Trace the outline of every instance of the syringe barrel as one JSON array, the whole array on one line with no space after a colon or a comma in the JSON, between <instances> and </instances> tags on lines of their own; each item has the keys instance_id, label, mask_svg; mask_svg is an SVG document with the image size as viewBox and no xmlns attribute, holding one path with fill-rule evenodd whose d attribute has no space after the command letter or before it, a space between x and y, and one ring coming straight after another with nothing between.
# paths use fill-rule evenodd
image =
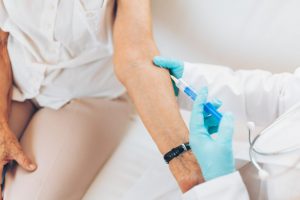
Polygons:
<instances>
[{"instance_id":1,"label":"syringe barrel","mask_svg":"<svg viewBox=\"0 0 300 200\"><path fill-rule=\"evenodd\" d=\"M179 89L179 90L183 92L188 96L194 101L196 100L197 96L197 95L196 91L189 86L184 80L180 79L178 79L176 83L176 85Z\"/></svg>"},{"instance_id":2,"label":"syringe barrel","mask_svg":"<svg viewBox=\"0 0 300 200\"><path fill-rule=\"evenodd\" d=\"M188 96L194 101L196 100L197 96L197 95L196 91L189 86L185 81L181 79L177 79L175 83L179 90L183 92ZM218 112L216 108L209 102L208 102L204 104L204 111L210 114L219 122L221 121L222 115L220 112Z\"/></svg>"}]
</instances>

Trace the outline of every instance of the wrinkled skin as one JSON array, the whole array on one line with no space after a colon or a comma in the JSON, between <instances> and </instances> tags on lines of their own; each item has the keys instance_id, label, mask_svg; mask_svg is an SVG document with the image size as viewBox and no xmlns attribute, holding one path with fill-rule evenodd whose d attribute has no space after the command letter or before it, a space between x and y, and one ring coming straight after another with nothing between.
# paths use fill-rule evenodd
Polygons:
<instances>
[{"instance_id":1,"label":"wrinkled skin","mask_svg":"<svg viewBox=\"0 0 300 200\"><path fill-rule=\"evenodd\" d=\"M8 34L0 30L0 175L2 175L3 167L8 163L12 161L16 161L21 167L28 171L32 171L36 169L36 165L32 163L32 161L26 156L22 150L21 146L16 136L9 127L8 122L8 118L10 110L11 96L12 79L12 75L10 61L9 56L7 50L7 44ZM2 194L0 190L0 199L2 199Z\"/></svg>"}]
</instances>

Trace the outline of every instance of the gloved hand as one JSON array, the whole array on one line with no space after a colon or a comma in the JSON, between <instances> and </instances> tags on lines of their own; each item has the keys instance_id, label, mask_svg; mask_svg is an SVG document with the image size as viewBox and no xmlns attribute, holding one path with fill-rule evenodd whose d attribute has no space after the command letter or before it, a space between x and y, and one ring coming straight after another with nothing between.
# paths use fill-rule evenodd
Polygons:
<instances>
[{"instance_id":1,"label":"gloved hand","mask_svg":"<svg viewBox=\"0 0 300 200\"><path fill-rule=\"evenodd\" d=\"M194 105L192 112L190 123L190 145L193 152L201 168L204 179L208 181L208 180L231 173L235 171L235 162L233 157L232 146L232 138L234 130L233 117L230 113L224 113L221 121L219 127L217 134L217 138L212 138L204 124L204 116L203 105L206 101L208 92L208 88L203 88L199 93Z\"/></svg>"},{"instance_id":2,"label":"gloved hand","mask_svg":"<svg viewBox=\"0 0 300 200\"><path fill-rule=\"evenodd\" d=\"M178 79L182 78L184 71L184 62L179 60L166 58L165 57L157 56L153 59L154 64L158 66L169 70L170 74L177 78ZM204 122L205 126L210 134L215 133L218 129L219 124L218 121L217 121L206 112L204 110ZM222 103L220 100L216 99L215 98L212 102L212 105L217 109L219 109L221 107ZM174 89L175 95L178 96L179 91L174 82L172 81Z\"/></svg>"},{"instance_id":3,"label":"gloved hand","mask_svg":"<svg viewBox=\"0 0 300 200\"><path fill-rule=\"evenodd\" d=\"M179 60L174 59L170 59L163 57L159 56L155 56L157 57L154 57L153 62L156 66L164 68L169 70L170 74L176 78L178 79L182 78L184 70L184 62ZM178 96L179 91L172 79L172 81L174 89L175 95Z\"/></svg>"}]
</instances>

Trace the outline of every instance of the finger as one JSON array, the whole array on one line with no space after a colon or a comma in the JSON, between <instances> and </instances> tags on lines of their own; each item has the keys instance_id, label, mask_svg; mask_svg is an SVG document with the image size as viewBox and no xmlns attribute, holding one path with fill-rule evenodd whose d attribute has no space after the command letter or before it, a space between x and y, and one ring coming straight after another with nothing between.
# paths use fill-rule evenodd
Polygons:
<instances>
[{"instance_id":1,"label":"finger","mask_svg":"<svg viewBox=\"0 0 300 200\"><path fill-rule=\"evenodd\" d=\"M215 98L211 103L216 110L218 110L222 105L222 101L218 100L220 99ZM207 118L211 117L211 114L205 110L204 109L204 114L205 118Z\"/></svg>"},{"instance_id":2,"label":"finger","mask_svg":"<svg viewBox=\"0 0 300 200\"><path fill-rule=\"evenodd\" d=\"M207 125L209 127L214 126L218 126L220 121L215 117L211 115L209 117L205 116L204 115L205 125Z\"/></svg>"},{"instance_id":3,"label":"finger","mask_svg":"<svg viewBox=\"0 0 300 200\"><path fill-rule=\"evenodd\" d=\"M36 164L33 163L25 154L22 150L18 150L14 155L13 157L16 162L24 169L28 171L33 171L37 168Z\"/></svg>"},{"instance_id":4,"label":"finger","mask_svg":"<svg viewBox=\"0 0 300 200\"><path fill-rule=\"evenodd\" d=\"M190 130L191 134L197 134L201 133L204 134L208 134L204 124L204 117L203 113L204 111L203 106L207 99L208 90L205 86L205 88L201 89L197 96L197 97L194 103L192 112L191 116L190 125Z\"/></svg>"},{"instance_id":5,"label":"finger","mask_svg":"<svg viewBox=\"0 0 300 200\"><path fill-rule=\"evenodd\" d=\"M213 100L211 103L216 109L219 109L222 105L223 104L222 101L216 98L214 99Z\"/></svg>"},{"instance_id":6,"label":"finger","mask_svg":"<svg viewBox=\"0 0 300 200\"><path fill-rule=\"evenodd\" d=\"M230 113L225 113L223 116L221 121L220 124L218 132L219 133L218 140L222 142L225 142L232 141L233 134L234 130L234 119L232 114Z\"/></svg>"},{"instance_id":7,"label":"finger","mask_svg":"<svg viewBox=\"0 0 300 200\"><path fill-rule=\"evenodd\" d=\"M183 75L184 66L184 62L179 60L166 58L161 56L156 56L153 60L154 64L158 66L169 70L171 74L177 78L181 78Z\"/></svg>"}]
</instances>

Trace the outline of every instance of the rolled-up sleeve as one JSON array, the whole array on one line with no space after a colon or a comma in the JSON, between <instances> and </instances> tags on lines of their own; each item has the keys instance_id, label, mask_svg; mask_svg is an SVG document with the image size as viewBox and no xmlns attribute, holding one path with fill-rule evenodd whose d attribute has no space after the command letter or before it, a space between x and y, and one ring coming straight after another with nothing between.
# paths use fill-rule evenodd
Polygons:
<instances>
[{"instance_id":1,"label":"rolled-up sleeve","mask_svg":"<svg viewBox=\"0 0 300 200\"><path fill-rule=\"evenodd\" d=\"M4 28L3 27L8 18L8 16L4 5L3 0L0 0L0 28Z\"/></svg>"}]
</instances>

